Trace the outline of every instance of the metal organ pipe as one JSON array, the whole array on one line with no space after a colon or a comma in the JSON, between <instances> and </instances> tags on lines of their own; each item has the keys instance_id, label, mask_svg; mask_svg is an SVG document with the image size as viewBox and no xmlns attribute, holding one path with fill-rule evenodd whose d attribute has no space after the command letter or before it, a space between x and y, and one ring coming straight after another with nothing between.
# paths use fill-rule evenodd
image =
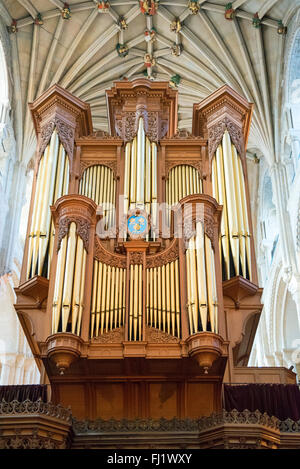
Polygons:
<instances>
[{"instance_id":1,"label":"metal organ pipe","mask_svg":"<svg viewBox=\"0 0 300 469\"><path fill-rule=\"evenodd\" d=\"M94 258L93 281L91 311L91 329L90 333L92 338L98 336L115 328L122 327L124 326L125 314L125 300L126 278L126 269L108 265Z\"/></svg>"},{"instance_id":2,"label":"metal organ pipe","mask_svg":"<svg viewBox=\"0 0 300 469\"><path fill-rule=\"evenodd\" d=\"M58 252L52 310L52 333L63 332L71 332L74 334L80 334L82 314L83 309L86 262L86 251L84 247L82 239L76 234L76 222L71 222L68 235L62 239L60 248Z\"/></svg>"},{"instance_id":3,"label":"metal organ pipe","mask_svg":"<svg viewBox=\"0 0 300 469\"><path fill-rule=\"evenodd\" d=\"M180 337L181 333L180 322L180 297L179 274L179 262L178 259L163 265L146 269L146 322L148 326L162 330L162 331L175 336Z\"/></svg>"},{"instance_id":4,"label":"metal organ pipe","mask_svg":"<svg viewBox=\"0 0 300 469\"><path fill-rule=\"evenodd\" d=\"M212 247L210 238L204 233L204 228L201 222L196 222L196 235L191 238L186 252L187 278L188 316L189 320L190 334L194 334L203 331L209 331L218 333L218 321L217 317L218 313L217 295L215 269L214 262L214 252Z\"/></svg>"},{"instance_id":5,"label":"metal organ pipe","mask_svg":"<svg viewBox=\"0 0 300 469\"><path fill-rule=\"evenodd\" d=\"M165 198L167 206L171 207L172 205L176 204L183 198L189 195L200 193L202 193L202 181L199 174L198 170L192 166L188 165L178 165L170 169L166 183ZM170 223L170 207L167 211L166 219L169 227Z\"/></svg>"},{"instance_id":6,"label":"metal organ pipe","mask_svg":"<svg viewBox=\"0 0 300 469\"><path fill-rule=\"evenodd\" d=\"M51 261L53 252L54 232L54 227L51 218L50 206L54 204L57 199L68 192L69 176L69 162L56 130L54 130L49 143L44 152L40 160L37 176L35 196L32 215L28 247L28 257L26 273L27 280L35 275L45 276L49 278Z\"/></svg>"},{"instance_id":7,"label":"metal organ pipe","mask_svg":"<svg viewBox=\"0 0 300 469\"><path fill-rule=\"evenodd\" d=\"M104 165L95 165L89 167L83 172L79 187L79 194L84 195L92 199L97 205L106 204L108 205L104 209L104 216L106 221L105 228L107 229L113 226L114 220L115 203L116 193L116 184L113 171L108 167Z\"/></svg>"},{"instance_id":8,"label":"metal organ pipe","mask_svg":"<svg viewBox=\"0 0 300 469\"><path fill-rule=\"evenodd\" d=\"M241 275L251 280L251 258L249 224L244 177L241 159L231 141L228 131L226 130L223 136L222 143L218 148L212 162L212 179L213 195L221 206L223 204L223 210L221 222L221 236L220 243L221 257L225 263L223 271L223 276L228 279L236 275Z\"/></svg>"},{"instance_id":9,"label":"metal organ pipe","mask_svg":"<svg viewBox=\"0 0 300 469\"><path fill-rule=\"evenodd\" d=\"M156 223L157 209L157 145L149 140L145 133L144 126L144 121L140 117L138 125L138 131L137 135L132 142L127 143L125 149L124 193L124 208L125 214L129 210L137 207L144 208ZM150 237L155 241L155 233L153 229L150 233ZM126 232L122 235L126 239ZM145 239L149 240L149 234Z\"/></svg>"}]
</instances>

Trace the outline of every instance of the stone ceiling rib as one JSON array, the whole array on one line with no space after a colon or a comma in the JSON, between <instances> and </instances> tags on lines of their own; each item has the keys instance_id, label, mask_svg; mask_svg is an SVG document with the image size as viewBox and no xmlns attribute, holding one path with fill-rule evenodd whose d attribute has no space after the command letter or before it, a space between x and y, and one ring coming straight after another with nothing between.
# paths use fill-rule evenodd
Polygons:
<instances>
[{"instance_id":1,"label":"stone ceiling rib","mask_svg":"<svg viewBox=\"0 0 300 469\"><path fill-rule=\"evenodd\" d=\"M36 18L38 12L31 2L29 1L31 0L18 0L18 3L24 7L26 9L33 19Z\"/></svg>"},{"instance_id":2,"label":"stone ceiling rib","mask_svg":"<svg viewBox=\"0 0 300 469\"><path fill-rule=\"evenodd\" d=\"M262 100L254 70L251 61L249 53L247 46L240 29L239 21L234 18L233 25L237 40L237 42L247 70L247 76L248 76L254 97L258 113L254 108L254 115L258 114L258 119L260 123L261 132L261 136L266 135L267 133L265 111L263 107Z\"/></svg>"},{"instance_id":3,"label":"stone ceiling rib","mask_svg":"<svg viewBox=\"0 0 300 469\"><path fill-rule=\"evenodd\" d=\"M232 4L232 8L235 9L239 8L241 6L247 2L249 0L235 0Z\"/></svg>"},{"instance_id":4,"label":"stone ceiling rib","mask_svg":"<svg viewBox=\"0 0 300 469\"><path fill-rule=\"evenodd\" d=\"M63 2L59 0L49 0L49 1L60 9L62 9L64 5L64 2Z\"/></svg>"},{"instance_id":5,"label":"stone ceiling rib","mask_svg":"<svg viewBox=\"0 0 300 469\"><path fill-rule=\"evenodd\" d=\"M271 151L274 152L274 145L272 124L271 109L270 96L269 94L268 79L266 63L265 52L262 34L261 29L257 28L255 32L256 33L258 54L259 56L259 60L261 80L262 86L261 84L264 105L266 117L266 121L268 130L268 140L269 146Z\"/></svg>"},{"instance_id":6,"label":"stone ceiling rib","mask_svg":"<svg viewBox=\"0 0 300 469\"><path fill-rule=\"evenodd\" d=\"M70 46L67 50L64 57L55 73L51 82L51 85L56 83L60 81L62 75L69 61L73 55L77 47L78 47L84 36L91 26L98 14L97 10L93 10L75 38L72 42Z\"/></svg>"},{"instance_id":7,"label":"stone ceiling rib","mask_svg":"<svg viewBox=\"0 0 300 469\"><path fill-rule=\"evenodd\" d=\"M48 0L48 11L43 11L45 0L17 0L19 5L28 12L28 16L17 19L17 26L27 40L26 47L18 37L18 33L10 35L14 60L14 78L17 95L15 124L18 141L23 142L24 160L34 146L35 137L26 104L56 82L90 104L96 128L107 127L105 105L105 90L111 87L114 79L143 77L146 69L150 78L169 80L174 75L179 73L181 80L178 85L180 109L179 128L191 125L192 105L226 83L254 103L251 135L249 140L260 146L270 159L275 157L273 148L278 126L278 105L272 109L270 97L279 96L281 91L280 82L284 37L277 35L279 4L278 0L237 0L232 3L237 13L234 20L228 23L224 17L226 0L199 0L201 7L198 15L192 15L188 7L188 0L161 0L156 16L142 16L137 0L110 0L110 9L107 16L99 13L97 0L77 2L68 1L71 11L71 20L64 20L61 15L64 0ZM8 0L0 0L0 14L9 27L15 15L11 7L7 8ZM255 31L256 42L250 45L254 8L258 10L262 26ZM271 35L279 38L280 50L269 57ZM156 28L156 42L145 42L144 29ZM115 47L116 42L127 45L129 53L125 58L120 57ZM170 23L178 16L182 22L182 29L176 33L170 31ZM155 57L156 65L146 68L144 64L144 56L146 52ZM291 18L298 1L292 0L285 11L285 18ZM40 27L53 37L49 43L41 44ZM128 26L128 30L121 30L117 24L120 15L124 15ZM171 55L173 44L181 44L183 48L179 56ZM33 24L39 11L45 26ZM26 90L21 92L21 82L26 84ZM73 33L71 24L74 19L76 26ZM22 63L25 56L28 61L27 65ZM22 135L23 130L25 137L24 143ZM267 28L271 31L265 34Z\"/></svg>"},{"instance_id":8,"label":"stone ceiling rib","mask_svg":"<svg viewBox=\"0 0 300 469\"><path fill-rule=\"evenodd\" d=\"M259 18L263 18L272 8L278 1L279 0L267 0L262 6L258 12L258 14Z\"/></svg>"}]
</instances>

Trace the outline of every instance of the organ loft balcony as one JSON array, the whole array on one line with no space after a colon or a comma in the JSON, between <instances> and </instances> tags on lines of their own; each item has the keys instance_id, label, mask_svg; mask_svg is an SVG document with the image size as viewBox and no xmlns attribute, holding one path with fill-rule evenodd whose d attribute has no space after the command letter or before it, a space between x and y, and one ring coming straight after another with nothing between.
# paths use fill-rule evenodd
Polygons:
<instances>
[{"instance_id":1,"label":"organ loft balcony","mask_svg":"<svg viewBox=\"0 0 300 469\"><path fill-rule=\"evenodd\" d=\"M90 106L56 84L30 105L37 138L35 172L20 285L16 290L17 298L15 308L44 379L51 386L52 400L67 405L72 404L73 414L79 418L168 417L194 417L220 410L222 381L234 382L235 366L247 364L261 308L253 241L245 152L253 106L226 85L200 103L195 103L193 117L193 133L177 130L177 92L168 83L139 79L131 82L123 79L106 92L110 132L93 131Z\"/></svg>"}]
</instances>

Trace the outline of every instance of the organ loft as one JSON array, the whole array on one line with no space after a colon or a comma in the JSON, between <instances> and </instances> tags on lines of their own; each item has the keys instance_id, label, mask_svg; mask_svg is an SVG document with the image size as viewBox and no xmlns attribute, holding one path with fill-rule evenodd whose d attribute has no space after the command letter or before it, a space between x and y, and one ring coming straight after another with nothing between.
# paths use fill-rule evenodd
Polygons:
<instances>
[{"instance_id":1,"label":"organ loft","mask_svg":"<svg viewBox=\"0 0 300 469\"><path fill-rule=\"evenodd\" d=\"M246 368L262 306L260 300L262 291L258 286L246 162L246 148L253 106L226 84L194 107L192 133L177 129L177 91L167 83L140 79L131 82L125 79L116 83L106 94L110 132L93 131L90 106L56 84L29 105L37 137L34 179L20 284L16 290L17 298L15 307L52 402L71 409L73 417L79 421L135 421L142 418L146 422L162 419L196 419L222 411L222 384L269 382L295 383L295 374L283 368Z\"/></svg>"}]
</instances>

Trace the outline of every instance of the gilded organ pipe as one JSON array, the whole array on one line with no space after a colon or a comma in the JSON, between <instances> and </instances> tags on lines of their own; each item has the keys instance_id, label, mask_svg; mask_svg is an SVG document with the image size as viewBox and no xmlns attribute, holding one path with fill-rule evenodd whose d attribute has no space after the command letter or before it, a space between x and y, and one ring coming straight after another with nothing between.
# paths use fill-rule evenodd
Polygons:
<instances>
[{"instance_id":1,"label":"gilded organ pipe","mask_svg":"<svg viewBox=\"0 0 300 469\"><path fill-rule=\"evenodd\" d=\"M93 280L91 310L91 329L90 333L92 338L119 327L123 327L125 318L123 313L125 310L125 289L126 281L125 270L127 269L108 265L94 258Z\"/></svg>"},{"instance_id":2,"label":"gilded organ pipe","mask_svg":"<svg viewBox=\"0 0 300 469\"><path fill-rule=\"evenodd\" d=\"M212 161L212 179L213 195L223 208L221 223L221 236L220 240L221 258L224 263L223 276L225 280L237 275L241 275L251 280L251 258L249 224L244 176L241 159L232 143L227 129Z\"/></svg>"},{"instance_id":3,"label":"gilded organ pipe","mask_svg":"<svg viewBox=\"0 0 300 469\"><path fill-rule=\"evenodd\" d=\"M178 203L181 199L189 195L198 193L202 193L202 181L200 177L199 173L195 167L188 165L177 165L170 169L166 183L165 198L167 206L167 212L166 217L168 225L169 227L170 223L170 216L171 206Z\"/></svg>"},{"instance_id":4,"label":"gilded organ pipe","mask_svg":"<svg viewBox=\"0 0 300 469\"><path fill-rule=\"evenodd\" d=\"M156 222L157 212L157 147L155 143L151 143L145 133L144 126L144 121L140 117L138 125L138 132L136 136L132 141L127 143L125 147L124 189L124 210L126 214L128 210L138 207L143 208L149 214L154 222ZM155 240L155 231L151 230L146 236L146 240L152 239ZM126 238L126 232L121 235Z\"/></svg>"},{"instance_id":5,"label":"gilded organ pipe","mask_svg":"<svg viewBox=\"0 0 300 469\"><path fill-rule=\"evenodd\" d=\"M60 248L58 252L56 272L52 308L52 333L63 332L70 332L80 335L81 321L83 308L85 279L86 257L86 251L83 245L82 239L77 235L75 222L72 222L69 227L69 233L62 239ZM93 298L92 305L94 306L95 301Z\"/></svg>"},{"instance_id":6,"label":"gilded organ pipe","mask_svg":"<svg viewBox=\"0 0 300 469\"><path fill-rule=\"evenodd\" d=\"M28 257L26 273L27 280L35 275L37 275L49 277L51 264L53 247L54 227L51 218L50 206L60 197L68 192L69 169L68 158L60 141L56 129L54 129L50 141L41 157L37 174L36 187L29 238L28 249Z\"/></svg>"},{"instance_id":7,"label":"gilded organ pipe","mask_svg":"<svg viewBox=\"0 0 300 469\"><path fill-rule=\"evenodd\" d=\"M116 195L116 185L113 171L108 167L104 165L95 165L87 168L83 173L79 187L79 194L84 195L92 199L97 205L104 204L104 219L106 222L106 229L112 227L114 222L114 211Z\"/></svg>"},{"instance_id":8,"label":"gilded organ pipe","mask_svg":"<svg viewBox=\"0 0 300 469\"><path fill-rule=\"evenodd\" d=\"M148 268L146 270L147 287L146 296L146 311L148 312L146 316L146 322L148 326L162 330L162 331L175 336L180 337L180 295L179 272L179 262L178 259L174 261L160 266Z\"/></svg>"},{"instance_id":9,"label":"gilded organ pipe","mask_svg":"<svg viewBox=\"0 0 300 469\"><path fill-rule=\"evenodd\" d=\"M217 317L218 311L217 306L217 295L215 269L215 262L214 253L210 238L204 232L203 224L199 221L196 225L196 235L189 240L188 248L186 252L187 291L188 304L187 305L190 330L191 335L203 331L218 332L218 321Z\"/></svg>"}]
</instances>

